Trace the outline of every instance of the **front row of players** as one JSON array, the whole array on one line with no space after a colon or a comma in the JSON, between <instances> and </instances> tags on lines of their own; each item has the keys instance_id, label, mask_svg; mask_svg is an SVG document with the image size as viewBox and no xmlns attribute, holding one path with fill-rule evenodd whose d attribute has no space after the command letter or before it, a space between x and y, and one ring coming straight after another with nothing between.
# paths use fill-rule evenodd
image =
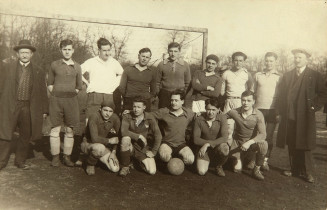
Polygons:
<instances>
[{"instance_id":1,"label":"front row of players","mask_svg":"<svg viewBox=\"0 0 327 210\"><path fill-rule=\"evenodd\" d=\"M98 160L104 163L112 172L118 172L122 177L130 174L131 156L137 161L145 172L152 175L156 173L156 164L155 159L157 152L160 160L168 164L168 171L173 174L179 174L180 168L194 163L195 158L197 171L201 175L205 175L208 170L210 161L214 163L217 175L222 177L226 175L223 170L224 163L230 158L234 161L233 170L238 173L242 171L242 164L241 157L256 155L256 160L252 175L257 179L261 180L265 179L260 170L267 152L266 132L263 114L258 110L254 108L255 99L254 92L246 91L241 95L242 104L240 108L229 111L226 115L220 114L221 103L216 99L206 99L205 104L206 112L201 115L193 113L190 109L183 107L184 101L184 92L176 90L171 94L171 108L163 108L151 113L145 112L147 102L140 98L135 98L133 105L133 110L124 112L121 123L120 119L114 112L114 104L104 103L99 111L89 118L85 139L81 145L82 153L87 154L86 165L86 171L89 176L95 174L94 167ZM228 139L228 129L227 118L233 119L235 123L235 131L232 139ZM186 140L186 131L191 125L193 120L193 146ZM169 162L176 161L178 157L185 164L169 164ZM120 162L117 157L117 146L120 142L119 154ZM196 159L191 147L194 146L196 153ZM161 132L158 125L160 124Z\"/></svg>"}]
</instances>

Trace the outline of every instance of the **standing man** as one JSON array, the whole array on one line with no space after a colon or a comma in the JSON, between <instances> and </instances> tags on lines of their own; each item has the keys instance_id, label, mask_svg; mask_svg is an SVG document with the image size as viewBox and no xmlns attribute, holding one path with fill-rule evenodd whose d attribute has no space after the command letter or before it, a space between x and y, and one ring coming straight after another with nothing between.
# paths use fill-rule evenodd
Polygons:
<instances>
[{"instance_id":1,"label":"standing man","mask_svg":"<svg viewBox=\"0 0 327 210\"><path fill-rule=\"evenodd\" d=\"M13 48L16 52L18 60L11 61L7 63L2 63L1 66L0 88L2 91L0 98L0 169L4 168L7 164L9 159L13 135L17 125L19 129L19 136L15 153L15 165L21 169L30 169L29 165L25 164L29 147L30 140L36 140L42 138L42 128L43 118L48 114L48 102L44 71L30 61L36 48L32 46L29 40L21 40L18 45Z\"/></svg>"},{"instance_id":2,"label":"standing man","mask_svg":"<svg viewBox=\"0 0 327 210\"><path fill-rule=\"evenodd\" d=\"M157 111L152 113L158 121L162 123L163 127L163 136L162 143L159 150L160 159L165 162L169 162L172 157L181 156L183 161L187 165L191 165L194 161L194 155L191 149L186 143L185 134L187 127L192 121L194 117L194 113L189 109L183 107L185 97L184 92L180 90L176 90L171 93L171 104L170 108L162 108Z\"/></svg>"},{"instance_id":3,"label":"standing man","mask_svg":"<svg viewBox=\"0 0 327 210\"><path fill-rule=\"evenodd\" d=\"M103 102L100 108L97 112L92 114L88 121L88 124L86 128L85 139L81 145L82 152L88 155L86 163L87 164L86 171L87 175L95 175L95 166L99 160L106 165L109 170L113 172L119 172L119 163L116 154L117 146L119 142L118 135L119 130L121 125L119 117L114 113L114 106L113 102L107 103Z\"/></svg>"},{"instance_id":4,"label":"standing man","mask_svg":"<svg viewBox=\"0 0 327 210\"><path fill-rule=\"evenodd\" d=\"M82 77L80 65L71 58L74 52L73 41L68 39L60 41L60 48L63 58L53 62L49 71L48 82L48 89L51 94L49 111L52 126L50 134L50 146L52 157L52 161L51 166L58 167L60 162L59 158L60 148L60 131L63 121L65 126L65 131L63 153L63 161L66 166L72 167L75 165L71 160L70 155L71 155L74 143L74 137L73 128L77 126L80 122L79 115L79 107L77 95L82 88Z\"/></svg>"},{"instance_id":5,"label":"standing man","mask_svg":"<svg viewBox=\"0 0 327 210\"><path fill-rule=\"evenodd\" d=\"M161 132L155 119L151 114L145 112L146 108L146 101L141 98L134 98L133 105L133 113L123 115L121 130L122 135L120 156L121 158L121 164L123 167L120 172L120 176L125 176L130 173L129 168L131 155L133 155L135 159L137 159L144 171L153 176L156 172L156 164L154 158L159 148L162 138Z\"/></svg>"},{"instance_id":6,"label":"standing man","mask_svg":"<svg viewBox=\"0 0 327 210\"><path fill-rule=\"evenodd\" d=\"M241 107L241 95L244 91L248 90L252 90L253 86L253 79L250 73L244 66L247 58L246 54L242 52L236 52L232 54L232 58L233 66L231 70L227 70L223 73L222 77L223 81L221 95L225 95L227 99L226 100L224 108L224 114L231 110L236 108ZM234 123L232 119L228 119L229 131L229 138L231 140L234 128Z\"/></svg>"},{"instance_id":7,"label":"standing man","mask_svg":"<svg viewBox=\"0 0 327 210\"><path fill-rule=\"evenodd\" d=\"M278 97L278 86L280 82L281 77L277 71L276 66L278 57L276 53L272 52L267 52L265 56L265 68L263 72L259 72L255 74L254 83L254 91L256 95L257 100L256 101L255 107L259 109L263 113L266 124L266 130L267 136L266 140L268 144L268 151L263 164L262 169L269 170L268 159L270 157L273 146L273 135L277 124L276 117L276 112L275 110Z\"/></svg>"},{"instance_id":8,"label":"standing man","mask_svg":"<svg viewBox=\"0 0 327 210\"><path fill-rule=\"evenodd\" d=\"M87 71L89 74L89 82L83 77L83 81L87 86L87 90L88 95L87 102L86 118L88 119L92 113L96 113L100 108L100 107L103 102L108 103L114 102L115 104L119 105L119 102L115 101L113 96L114 92L119 85L121 76L123 72L123 69L117 60L110 56L110 52L112 44L108 40L104 38L100 38L97 42L98 49L99 51L99 55L84 62L81 66L83 75Z\"/></svg>"},{"instance_id":9,"label":"standing man","mask_svg":"<svg viewBox=\"0 0 327 210\"><path fill-rule=\"evenodd\" d=\"M169 58L164 60L159 63L157 73L157 90L159 101L159 108L170 107L170 100L171 92L178 89L183 90L184 92L188 89L191 79L190 69L188 63L183 60L180 56L181 46L177 42L173 42L168 45L168 50Z\"/></svg>"},{"instance_id":10,"label":"standing man","mask_svg":"<svg viewBox=\"0 0 327 210\"><path fill-rule=\"evenodd\" d=\"M211 98L218 98L221 92L222 83L222 79L221 78L215 71L215 70L218 65L219 60L217 56L212 54L206 57L206 68L207 69L203 70L196 71L192 79L193 96L194 95L195 95L195 99L192 104L192 110L197 113L206 111L205 104L205 100Z\"/></svg>"},{"instance_id":11,"label":"standing man","mask_svg":"<svg viewBox=\"0 0 327 210\"><path fill-rule=\"evenodd\" d=\"M198 146L198 151L196 164L199 175L205 175L209 167L210 159L216 161L216 171L217 175L222 177L225 176L222 166L227 161L229 152L229 145L227 144L228 134L228 128L226 115L222 115L218 114L220 104L217 99L207 99L205 102L206 114L195 119L193 132L194 144Z\"/></svg>"},{"instance_id":12,"label":"standing man","mask_svg":"<svg viewBox=\"0 0 327 210\"><path fill-rule=\"evenodd\" d=\"M279 147L283 148L287 143L288 147L291 171L284 171L284 175L289 176L304 176L305 180L313 184L314 180L312 175L313 171L313 160L311 150L315 149L316 137L316 129L315 112L321 108L327 100L327 89L324 84L323 76L319 73L307 67L308 60L311 55L310 53L303 49L294 49L292 51L294 58L295 69L284 74L280 86L280 96L278 100L277 112L281 118L281 121L279 126L276 145Z\"/></svg>"},{"instance_id":13,"label":"standing man","mask_svg":"<svg viewBox=\"0 0 327 210\"><path fill-rule=\"evenodd\" d=\"M145 99L146 105L146 111L151 111L151 98L155 97L156 93L156 71L149 68L147 65L151 58L152 54L151 50L148 48L143 48L139 51L138 58L139 62L134 65L129 66L124 69L119 87L120 91L124 98L123 103L123 110L133 110L133 99L136 97L141 97Z\"/></svg>"},{"instance_id":14,"label":"standing man","mask_svg":"<svg viewBox=\"0 0 327 210\"><path fill-rule=\"evenodd\" d=\"M236 163L234 167L234 172L239 173L242 171L241 153L245 153L247 155L254 153L256 153L256 159L255 166L253 169L253 176L259 180L265 179L260 170L260 168L263 164L265 156L267 152L268 146L267 142L265 141L266 135L266 131L264 119L263 115L258 109L254 108L255 100L255 96L253 92L248 90L242 93L241 100L242 106L238 108L232 110L227 113L227 117L229 117L235 121L235 130L233 135L233 139L230 150L230 154L236 158Z\"/></svg>"}]
</instances>

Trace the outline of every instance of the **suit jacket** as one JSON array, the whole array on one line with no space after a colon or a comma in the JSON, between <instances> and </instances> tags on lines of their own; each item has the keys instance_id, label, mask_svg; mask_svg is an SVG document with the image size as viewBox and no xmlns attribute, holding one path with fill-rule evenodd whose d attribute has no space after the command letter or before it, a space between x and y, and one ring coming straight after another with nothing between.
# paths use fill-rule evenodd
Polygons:
<instances>
[{"instance_id":1,"label":"suit jacket","mask_svg":"<svg viewBox=\"0 0 327 210\"><path fill-rule=\"evenodd\" d=\"M295 145L296 149L310 150L315 147L316 139L316 129L315 112L322 108L322 107L327 100L327 89L324 84L324 80L321 74L318 72L306 67L293 87L294 78L296 77L296 69L285 73L281 81L280 88L280 95L277 104L277 113L281 115L281 120L278 131L276 146L283 148L286 143L287 132L290 132L287 127L287 123L290 118L296 121L296 136Z\"/></svg>"},{"instance_id":2,"label":"suit jacket","mask_svg":"<svg viewBox=\"0 0 327 210\"><path fill-rule=\"evenodd\" d=\"M17 74L17 65L20 65L17 60L12 60L7 63L1 63L0 68L0 90L1 88L0 97L0 139L5 140L11 140L15 127L13 119L13 115L16 108L17 100L17 91L18 87ZM35 65L31 61L32 79L32 87L30 101L31 125L31 140L41 139L42 135L43 114L48 112L48 101L47 92L44 73L39 67Z\"/></svg>"}]
</instances>

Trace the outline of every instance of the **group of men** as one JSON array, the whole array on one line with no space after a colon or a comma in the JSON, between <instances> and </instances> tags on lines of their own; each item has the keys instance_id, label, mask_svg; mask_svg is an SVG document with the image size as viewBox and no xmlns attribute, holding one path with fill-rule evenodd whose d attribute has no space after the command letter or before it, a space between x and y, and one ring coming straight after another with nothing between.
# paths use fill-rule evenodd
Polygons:
<instances>
[{"instance_id":1,"label":"group of men","mask_svg":"<svg viewBox=\"0 0 327 210\"><path fill-rule=\"evenodd\" d=\"M180 158L187 166L196 162L196 169L200 175L204 175L208 170L211 161L214 165L218 176L225 176L223 166L230 157L233 161L233 172L240 173L243 168L242 164L245 156L249 159L247 167L253 170L253 176L260 181L265 178L260 170L269 170L268 162L273 146L273 136L277 123L280 122L277 138L277 146L281 147L288 146L291 170L283 173L287 176L300 176L310 183L314 182L311 150L315 147L315 112L321 108L327 100L327 91L321 74L307 67L310 53L302 49L293 49L295 69L285 73L282 77L277 71L277 54L268 51L265 56L265 69L252 76L245 67L246 55L242 52L235 52L232 56L232 68L226 71L220 77L216 70L220 59L215 55L206 56L206 68L195 72L191 78L189 64L180 57L181 46L174 42L168 45L168 58L159 63L156 71L148 66L152 53L149 48L144 48L139 51L138 62L123 69L119 62L110 56L111 44L106 38L100 38L97 43L99 55L86 61L81 65L73 60L74 44L69 38L59 43L62 59L52 62L46 82L44 72L30 61L35 49L28 40L22 40L15 48L18 60L1 63L0 92L0 170L8 163L14 130L19 129L15 159L18 168L29 169L29 165L25 163L30 140L41 139L42 118L49 116L51 121L50 146L52 157L51 165L57 168L60 164L60 131L64 125L63 163L70 167L83 164L80 159L74 163L71 159L74 142L74 129L80 122L79 106L77 96L84 82L87 86L86 128L83 141L80 146L81 152L87 155L86 162L86 174L95 175L95 166L99 160L112 171L124 176L129 174L133 157L148 174L156 174L156 161L160 160L167 163L174 157ZM192 90L192 110L185 107L185 95ZM159 100L158 110L151 109L152 101L157 95ZM121 112L121 103L119 99L122 95L123 107ZM89 75L88 80L84 76L86 71ZM186 131L191 131L191 135L186 135ZM47 89L51 95L48 100Z\"/></svg>"}]
</instances>

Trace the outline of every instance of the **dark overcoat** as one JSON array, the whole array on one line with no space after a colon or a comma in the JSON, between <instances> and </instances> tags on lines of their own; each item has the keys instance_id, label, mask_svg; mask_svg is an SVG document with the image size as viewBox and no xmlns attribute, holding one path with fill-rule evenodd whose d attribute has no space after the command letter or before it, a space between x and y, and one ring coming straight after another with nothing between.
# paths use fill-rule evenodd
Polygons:
<instances>
[{"instance_id":1,"label":"dark overcoat","mask_svg":"<svg viewBox=\"0 0 327 210\"><path fill-rule=\"evenodd\" d=\"M324 84L323 76L318 72L306 67L300 77L303 81L298 85L298 89L295 97L289 94L295 94L292 91L292 81L296 74L296 70L295 69L284 74L279 88L280 88L277 106L277 111L281 117L281 121L278 130L276 146L284 149L285 144L287 144L287 131L288 133L287 123L290 110L289 101L290 97L295 98L295 107L294 112L296 123L296 130L295 149L306 150L310 150L315 148L316 140L316 129L315 112L322 108L327 99L327 89Z\"/></svg>"},{"instance_id":2,"label":"dark overcoat","mask_svg":"<svg viewBox=\"0 0 327 210\"><path fill-rule=\"evenodd\" d=\"M0 70L0 139L7 140L11 140L14 130L16 129L14 124L13 115L16 107L17 99L18 80L17 73L17 65L20 65L17 60L12 60L7 63L1 63ZM45 74L39 67L35 65L32 62L28 65L31 65L32 73L32 88L30 100L31 126L31 140L41 139L42 135L43 114L48 113L48 102L46 86L45 79Z\"/></svg>"}]
</instances>

